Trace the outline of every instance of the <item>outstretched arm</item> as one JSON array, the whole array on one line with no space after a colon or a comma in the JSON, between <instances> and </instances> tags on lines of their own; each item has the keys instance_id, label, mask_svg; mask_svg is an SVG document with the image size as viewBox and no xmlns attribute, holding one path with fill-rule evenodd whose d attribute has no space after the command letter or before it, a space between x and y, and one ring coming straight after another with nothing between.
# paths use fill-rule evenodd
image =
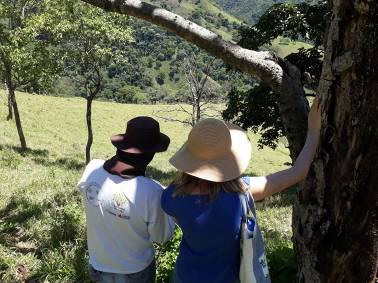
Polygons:
<instances>
[{"instance_id":1,"label":"outstretched arm","mask_svg":"<svg viewBox=\"0 0 378 283\"><path fill-rule=\"evenodd\" d=\"M250 190L255 200L261 200L276 193L280 192L289 187L303 180L307 174L315 154L318 145L320 133L321 119L320 103L318 98L316 98L313 103L308 118L308 132L305 144L294 164L291 168L266 176L260 177L251 177L250 184Z\"/></svg>"}]
</instances>

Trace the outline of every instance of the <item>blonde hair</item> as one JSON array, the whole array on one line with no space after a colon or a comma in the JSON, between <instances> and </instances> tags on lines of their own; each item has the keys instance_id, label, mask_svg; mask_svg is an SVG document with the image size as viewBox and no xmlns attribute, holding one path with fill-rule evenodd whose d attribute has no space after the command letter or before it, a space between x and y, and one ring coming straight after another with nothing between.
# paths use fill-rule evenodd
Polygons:
<instances>
[{"instance_id":1,"label":"blonde hair","mask_svg":"<svg viewBox=\"0 0 378 283\"><path fill-rule=\"evenodd\" d=\"M193 187L197 187L201 190L202 189L209 192L210 201L215 199L221 191L229 193L245 193L245 186L240 178L236 178L236 179L224 182L214 182L202 179L188 174L184 172L178 172L175 178L171 184L176 186L176 189L172 197L187 195L191 192Z\"/></svg>"}]
</instances>

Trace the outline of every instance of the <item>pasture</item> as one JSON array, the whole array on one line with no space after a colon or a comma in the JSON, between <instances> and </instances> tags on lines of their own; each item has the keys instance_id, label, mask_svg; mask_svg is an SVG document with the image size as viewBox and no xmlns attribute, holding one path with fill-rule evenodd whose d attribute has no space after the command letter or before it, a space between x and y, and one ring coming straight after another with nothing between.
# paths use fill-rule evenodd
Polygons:
<instances>
[{"instance_id":1,"label":"pasture","mask_svg":"<svg viewBox=\"0 0 378 283\"><path fill-rule=\"evenodd\" d=\"M81 98L65 98L17 93L17 97L26 138L29 149L22 153L18 148L18 138L14 122L5 120L7 111L5 93L0 89L0 261L0 282L88 282L87 273L87 258L84 213L81 202L81 195L75 186L84 168L84 154L86 139L85 112L85 100ZM295 262L292 249L291 236L291 193L275 196L258 204L258 220L263 229L267 249L271 275L275 282L291 282L295 269ZM170 105L130 105L107 102L95 101L92 110L93 119L94 141L92 149L92 158L109 158L115 150L108 140L112 134L125 132L125 122L132 117L140 115L152 115L153 110L174 108ZM167 159L178 149L185 140L190 129L182 124L160 120L162 131L171 137L171 144L167 152L156 155L148 170L148 174L166 186L175 174ZM246 175L262 175L286 168L284 164L290 161L287 150L282 144L274 151L267 148L258 151L256 144L259 136L250 133L253 149L252 158ZM180 233L177 232L174 240L167 244L158 248L158 282L169 282L169 276L174 264Z\"/></svg>"}]
</instances>

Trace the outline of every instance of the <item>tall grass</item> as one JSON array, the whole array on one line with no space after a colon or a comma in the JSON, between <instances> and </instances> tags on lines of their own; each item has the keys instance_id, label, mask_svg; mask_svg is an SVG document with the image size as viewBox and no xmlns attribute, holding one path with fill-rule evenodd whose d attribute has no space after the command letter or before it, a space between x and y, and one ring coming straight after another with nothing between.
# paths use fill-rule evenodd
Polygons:
<instances>
[{"instance_id":1,"label":"tall grass","mask_svg":"<svg viewBox=\"0 0 378 283\"><path fill-rule=\"evenodd\" d=\"M16 128L13 121L6 121L6 96L0 89L0 258L0 282L88 282L85 219L81 201L81 197L76 185L84 168L84 152L86 139L85 116L85 100L80 98L63 98L17 93L21 116L29 149L25 151L19 151ZM267 247L271 273L276 282L291 282L295 268L291 240L291 195L277 196L259 204L258 219L262 226ZM151 115L153 111L160 108L169 109L174 106L164 105L126 105L95 101L93 107L93 122L95 139L92 151L93 158L106 158L112 155L114 150L108 139L112 134L124 132L126 120L138 115ZM161 121L161 129L173 139L167 152L158 154L148 169L148 174L163 184L168 184L175 172L167 160L184 142L190 129L180 124ZM289 161L287 149L282 145L275 151L268 149L258 151L256 145L258 136L250 134L253 145L252 160L246 174L255 175L262 175L285 168L284 163ZM158 248L158 282L167 282L175 260L180 235L178 231L174 240Z\"/></svg>"}]
</instances>

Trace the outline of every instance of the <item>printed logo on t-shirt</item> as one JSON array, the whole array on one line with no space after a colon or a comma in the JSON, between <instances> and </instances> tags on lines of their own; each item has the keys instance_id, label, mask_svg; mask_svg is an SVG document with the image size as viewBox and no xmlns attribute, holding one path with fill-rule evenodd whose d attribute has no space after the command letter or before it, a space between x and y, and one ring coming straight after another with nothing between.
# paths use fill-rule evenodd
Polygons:
<instances>
[{"instance_id":1,"label":"printed logo on t-shirt","mask_svg":"<svg viewBox=\"0 0 378 283\"><path fill-rule=\"evenodd\" d=\"M116 192L112 194L112 198L108 200L110 201L104 203L104 209L109 213L115 216L125 219L130 219L130 204L126 196L121 192Z\"/></svg>"},{"instance_id":2,"label":"printed logo on t-shirt","mask_svg":"<svg viewBox=\"0 0 378 283\"><path fill-rule=\"evenodd\" d=\"M99 185L95 183L83 183L79 185L79 186L82 191L85 195L87 202L95 207L100 207L101 211L105 211L110 214L117 217L124 219L130 219L130 205L129 201L125 195L121 192L114 192L110 193L101 191L101 189Z\"/></svg>"},{"instance_id":3,"label":"printed logo on t-shirt","mask_svg":"<svg viewBox=\"0 0 378 283\"><path fill-rule=\"evenodd\" d=\"M99 206L98 193L99 195L100 188L98 184L94 183L82 183L84 184L80 184L80 188L84 193L88 202L89 203L94 206L97 207Z\"/></svg>"}]
</instances>

